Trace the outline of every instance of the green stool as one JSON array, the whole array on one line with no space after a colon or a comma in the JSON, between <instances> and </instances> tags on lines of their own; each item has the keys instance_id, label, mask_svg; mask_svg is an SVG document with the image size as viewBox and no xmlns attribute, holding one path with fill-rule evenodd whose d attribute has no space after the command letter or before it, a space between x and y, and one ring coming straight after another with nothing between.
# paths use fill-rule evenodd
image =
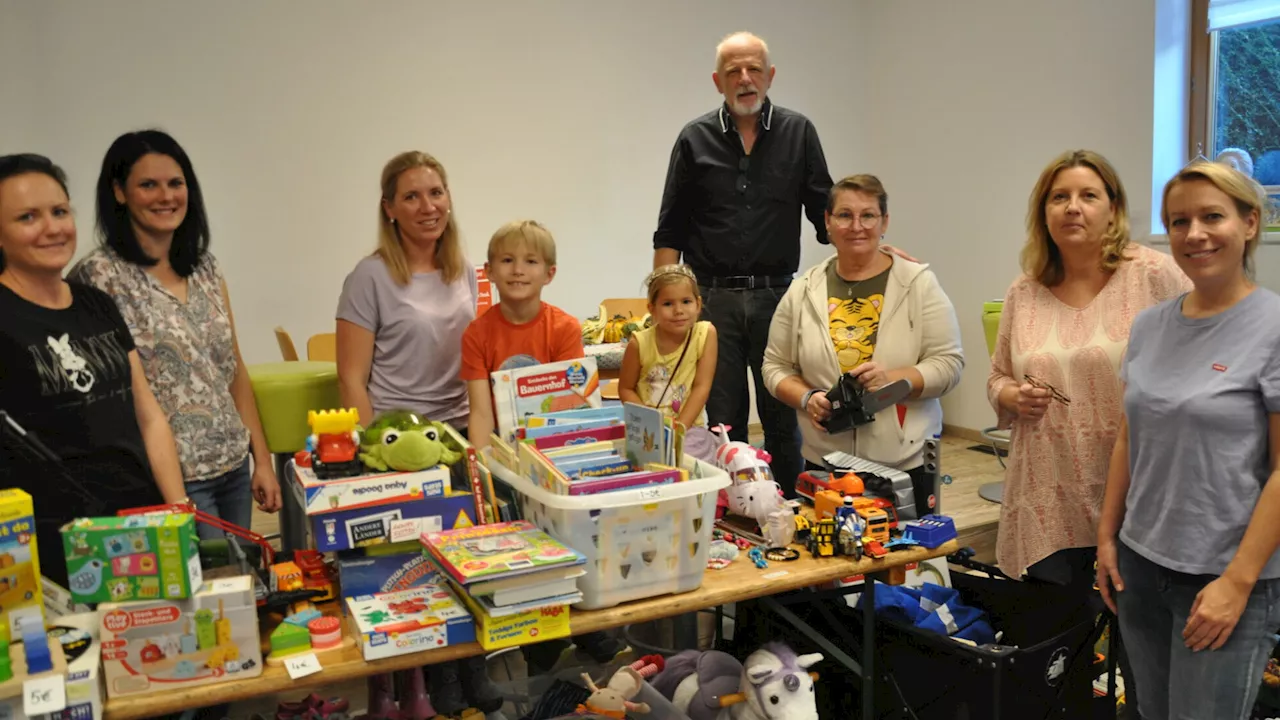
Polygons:
<instances>
[{"instance_id":1,"label":"green stool","mask_svg":"<svg viewBox=\"0 0 1280 720\"><path fill-rule=\"evenodd\" d=\"M984 302L982 318L989 355L994 354L995 346L997 341L1001 314L1003 307L1003 300L996 300ZM1000 454L1002 450L1007 451L1010 432L992 427L983 430L983 436L991 443L993 452L1003 468L1004 460ZM990 502L1002 503L1003 482L987 483L979 488L979 495Z\"/></svg>"},{"instance_id":2,"label":"green stool","mask_svg":"<svg viewBox=\"0 0 1280 720\"><path fill-rule=\"evenodd\" d=\"M282 508L280 514L281 548L286 557L294 550L307 548L305 516L293 490L294 479L288 475L289 461L296 452L304 449L310 431L307 421L308 411L340 408L336 364L332 362L267 362L247 367L269 450L274 455L277 473L282 488Z\"/></svg>"}]
</instances>

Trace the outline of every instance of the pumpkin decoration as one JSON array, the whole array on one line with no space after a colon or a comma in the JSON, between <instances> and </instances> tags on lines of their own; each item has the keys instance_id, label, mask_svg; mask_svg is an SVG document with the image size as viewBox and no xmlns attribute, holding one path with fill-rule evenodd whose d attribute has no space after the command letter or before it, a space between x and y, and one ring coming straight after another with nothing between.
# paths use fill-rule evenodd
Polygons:
<instances>
[{"instance_id":1,"label":"pumpkin decoration","mask_svg":"<svg viewBox=\"0 0 1280 720\"><path fill-rule=\"evenodd\" d=\"M631 335L641 327L636 318L622 315L615 315L606 322L603 338L603 343L617 343L629 338Z\"/></svg>"}]
</instances>

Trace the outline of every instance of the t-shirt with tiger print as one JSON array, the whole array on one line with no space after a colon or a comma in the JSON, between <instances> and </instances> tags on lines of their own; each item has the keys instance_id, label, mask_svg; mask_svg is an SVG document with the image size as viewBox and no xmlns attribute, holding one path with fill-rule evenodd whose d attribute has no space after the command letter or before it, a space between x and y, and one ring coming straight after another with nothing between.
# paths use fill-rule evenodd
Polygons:
<instances>
[{"instance_id":1,"label":"t-shirt with tiger print","mask_svg":"<svg viewBox=\"0 0 1280 720\"><path fill-rule=\"evenodd\" d=\"M836 262L828 265L827 276L828 301L827 306L829 332L842 372L848 372L865 362L870 361L876 344L879 324L884 302L884 295L891 268L870 278L858 281L847 281L837 273Z\"/></svg>"}]
</instances>

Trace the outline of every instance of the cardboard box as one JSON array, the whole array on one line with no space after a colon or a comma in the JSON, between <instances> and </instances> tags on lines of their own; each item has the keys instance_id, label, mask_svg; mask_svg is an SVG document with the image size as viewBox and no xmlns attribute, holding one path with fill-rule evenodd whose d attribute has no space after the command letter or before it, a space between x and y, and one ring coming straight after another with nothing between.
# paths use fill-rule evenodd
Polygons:
<instances>
[{"instance_id":1,"label":"cardboard box","mask_svg":"<svg viewBox=\"0 0 1280 720\"><path fill-rule=\"evenodd\" d=\"M102 664L108 696L115 697L182 688L255 677L261 674L263 662L252 579L244 575L211 581L192 597L184 600L119 603L105 603L99 607Z\"/></svg>"},{"instance_id":2,"label":"cardboard box","mask_svg":"<svg viewBox=\"0 0 1280 720\"><path fill-rule=\"evenodd\" d=\"M24 617L43 618L43 593L35 528L32 497L21 489L0 489L0 622L6 623L11 638L20 637L17 620Z\"/></svg>"},{"instance_id":3,"label":"cardboard box","mask_svg":"<svg viewBox=\"0 0 1280 720\"><path fill-rule=\"evenodd\" d=\"M345 601L365 659L371 660L475 641L476 635L472 617L449 589L441 582L403 591L348 597Z\"/></svg>"},{"instance_id":4,"label":"cardboard box","mask_svg":"<svg viewBox=\"0 0 1280 720\"><path fill-rule=\"evenodd\" d=\"M432 583L438 580L437 568L423 553L419 540L342 552L338 554L337 563L340 587L345 596L357 596L400 591ZM389 553L366 554L366 550L373 550L389 549Z\"/></svg>"},{"instance_id":5,"label":"cardboard box","mask_svg":"<svg viewBox=\"0 0 1280 720\"><path fill-rule=\"evenodd\" d=\"M59 640L67 663L67 673L65 682L66 708L60 712L38 716L38 720L101 720L103 712L103 689L100 671L101 649L98 634L99 618L96 612L61 616L46 629L49 638ZM0 701L0 720L27 720L21 695Z\"/></svg>"},{"instance_id":6,"label":"cardboard box","mask_svg":"<svg viewBox=\"0 0 1280 720\"><path fill-rule=\"evenodd\" d=\"M389 472L326 480L319 480L310 468L294 466L291 474L296 480L290 484L299 503L308 516L369 508L419 500L423 498L445 496L450 486L450 472L447 467L439 466L416 472Z\"/></svg>"},{"instance_id":7,"label":"cardboard box","mask_svg":"<svg viewBox=\"0 0 1280 720\"><path fill-rule=\"evenodd\" d=\"M432 532L475 524L475 502L471 494L456 493L451 495L420 498L414 501L308 516L308 524L316 549L322 552L337 551L409 540L419 537L424 530Z\"/></svg>"},{"instance_id":8,"label":"cardboard box","mask_svg":"<svg viewBox=\"0 0 1280 720\"><path fill-rule=\"evenodd\" d=\"M536 609L498 618L491 617L484 613L478 601L468 594L460 593L464 603L475 619L476 629L476 640L487 652L532 642L562 638L570 635L570 607L565 605Z\"/></svg>"},{"instance_id":9,"label":"cardboard box","mask_svg":"<svg viewBox=\"0 0 1280 720\"><path fill-rule=\"evenodd\" d=\"M83 603L120 602L132 600L179 599L190 597L203 583L194 515L173 513L76 519L61 529L72 601Z\"/></svg>"}]
</instances>

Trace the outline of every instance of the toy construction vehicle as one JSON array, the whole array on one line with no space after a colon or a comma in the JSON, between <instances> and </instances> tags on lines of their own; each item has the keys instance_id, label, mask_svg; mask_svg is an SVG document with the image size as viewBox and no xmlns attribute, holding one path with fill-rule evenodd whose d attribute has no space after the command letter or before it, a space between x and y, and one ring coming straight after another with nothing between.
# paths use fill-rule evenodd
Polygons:
<instances>
[{"instance_id":1,"label":"toy construction vehicle","mask_svg":"<svg viewBox=\"0 0 1280 720\"><path fill-rule=\"evenodd\" d=\"M311 468L318 479L329 479L359 475L363 470L363 465L359 458L360 438L358 429L359 415L356 409L308 411L308 423L312 431L307 441L311 456Z\"/></svg>"}]
</instances>

